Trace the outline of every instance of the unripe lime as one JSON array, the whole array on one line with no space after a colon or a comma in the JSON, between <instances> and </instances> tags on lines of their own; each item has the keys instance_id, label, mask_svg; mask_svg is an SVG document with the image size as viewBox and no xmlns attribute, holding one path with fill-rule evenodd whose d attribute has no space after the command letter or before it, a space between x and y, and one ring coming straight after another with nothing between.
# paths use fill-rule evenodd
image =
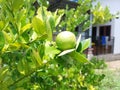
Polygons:
<instances>
[{"instance_id":1,"label":"unripe lime","mask_svg":"<svg viewBox=\"0 0 120 90\"><path fill-rule=\"evenodd\" d=\"M76 44L76 38L74 34L72 32L68 31L64 31L60 33L59 33L56 38L56 43L59 49L62 50L66 50L74 48Z\"/></svg>"}]
</instances>

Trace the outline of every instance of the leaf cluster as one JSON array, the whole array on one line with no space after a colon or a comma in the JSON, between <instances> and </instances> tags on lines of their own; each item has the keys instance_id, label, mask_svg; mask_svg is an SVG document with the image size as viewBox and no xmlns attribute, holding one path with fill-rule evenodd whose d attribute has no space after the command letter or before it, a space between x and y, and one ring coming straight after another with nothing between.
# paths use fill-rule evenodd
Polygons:
<instances>
[{"instance_id":1,"label":"leaf cluster","mask_svg":"<svg viewBox=\"0 0 120 90\"><path fill-rule=\"evenodd\" d=\"M63 12L58 10L54 12L47 11L46 7L42 6L37 10L37 14L35 11L36 11L33 5L34 1L35 0L19 0L19 3L15 0L4 0L6 1L1 1L0 6L0 11L2 12L0 15L0 90L68 90L79 90L77 89L86 90L94 90L101 80L101 75L96 75L93 68L94 64L87 60L87 59L83 53L83 51L87 49L88 48L90 43L90 39L89 39L82 41L80 39L80 35L77 41L76 47L72 49L64 51L59 50L57 47L56 43L52 40L53 38L53 32L56 31L56 27L60 24L61 18L62 17L64 13Z\"/></svg>"}]
</instances>

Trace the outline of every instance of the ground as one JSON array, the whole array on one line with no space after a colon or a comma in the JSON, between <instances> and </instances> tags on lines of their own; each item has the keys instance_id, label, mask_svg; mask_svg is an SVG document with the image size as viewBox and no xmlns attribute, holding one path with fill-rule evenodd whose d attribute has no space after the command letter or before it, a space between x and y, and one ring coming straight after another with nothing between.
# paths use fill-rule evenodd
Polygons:
<instances>
[{"instance_id":1,"label":"ground","mask_svg":"<svg viewBox=\"0 0 120 90\"><path fill-rule=\"evenodd\" d=\"M106 62L108 66L109 69L120 69L120 60L116 60L114 61L108 61Z\"/></svg>"},{"instance_id":2,"label":"ground","mask_svg":"<svg viewBox=\"0 0 120 90\"><path fill-rule=\"evenodd\" d=\"M98 90L120 90L120 60L115 60L113 61L106 61L106 62L108 66L106 69L101 70L103 71L99 71L105 75L105 77L102 81L101 85L100 85Z\"/></svg>"}]
</instances>

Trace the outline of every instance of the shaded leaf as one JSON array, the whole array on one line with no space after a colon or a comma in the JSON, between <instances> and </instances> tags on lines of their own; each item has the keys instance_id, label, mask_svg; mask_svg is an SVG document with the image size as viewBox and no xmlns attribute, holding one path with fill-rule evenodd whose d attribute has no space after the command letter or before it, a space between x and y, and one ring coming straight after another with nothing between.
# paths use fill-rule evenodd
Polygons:
<instances>
[{"instance_id":1,"label":"shaded leaf","mask_svg":"<svg viewBox=\"0 0 120 90\"><path fill-rule=\"evenodd\" d=\"M1 51L4 46L5 44L5 38L1 30L0 33L0 49Z\"/></svg>"},{"instance_id":2,"label":"shaded leaf","mask_svg":"<svg viewBox=\"0 0 120 90\"><path fill-rule=\"evenodd\" d=\"M4 27L4 22L2 21L0 21L0 32Z\"/></svg>"},{"instance_id":3,"label":"shaded leaf","mask_svg":"<svg viewBox=\"0 0 120 90\"><path fill-rule=\"evenodd\" d=\"M5 79L8 71L8 67L7 66L5 67L0 68L0 81L3 81L4 79L4 77Z\"/></svg>"},{"instance_id":4,"label":"shaded leaf","mask_svg":"<svg viewBox=\"0 0 120 90\"><path fill-rule=\"evenodd\" d=\"M21 7L24 3L24 0L13 0L12 7L13 10L17 10L21 8Z\"/></svg>"},{"instance_id":5,"label":"shaded leaf","mask_svg":"<svg viewBox=\"0 0 120 90\"><path fill-rule=\"evenodd\" d=\"M25 75L26 74L25 69L25 65L26 65L24 61L22 60L21 59L18 63L17 68L20 73L21 74Z\"/></svg>"},{"instance_id":6,"label":"shaded leaf","mask_svg":"<svg viewBox=\"0 0 120 90\"><path fill-rule=\"evenodd\" d=\"M32 55L34 59L38 62L39 65L42 65L42 61L38 51L37 51L33 49L32 51Z\"/></svg>"}]
</instances>

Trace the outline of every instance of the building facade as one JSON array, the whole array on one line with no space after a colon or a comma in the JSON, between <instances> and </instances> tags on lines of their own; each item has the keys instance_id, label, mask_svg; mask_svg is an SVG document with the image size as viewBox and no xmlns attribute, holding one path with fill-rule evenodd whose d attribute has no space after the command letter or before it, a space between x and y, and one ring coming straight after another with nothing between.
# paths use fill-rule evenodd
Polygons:
<instances>
[{"instance_id":1,"label":"building facade","mask_svg":"<svg viewBox=\"0 0 120 90\"><path fill-rule=\"evenodd\" d=\"M109 38L108 42L109 41L111 40L112 41L108 43L108 45L112 45L112 53L115 54L120 54L120 18L118 17L117 17L113 19L109 22L105 24L97 25L93 26L92 33L93 31L93 35L99 36L103 35L108 37ZM108 6L109 9L112 14L115 14L120 11L120 0L114 0L116 1L110 0L96 0L100 2L103 7ZM97 4L95 2L94 1L93 5Z\"/></svg>"}]
</instances>

